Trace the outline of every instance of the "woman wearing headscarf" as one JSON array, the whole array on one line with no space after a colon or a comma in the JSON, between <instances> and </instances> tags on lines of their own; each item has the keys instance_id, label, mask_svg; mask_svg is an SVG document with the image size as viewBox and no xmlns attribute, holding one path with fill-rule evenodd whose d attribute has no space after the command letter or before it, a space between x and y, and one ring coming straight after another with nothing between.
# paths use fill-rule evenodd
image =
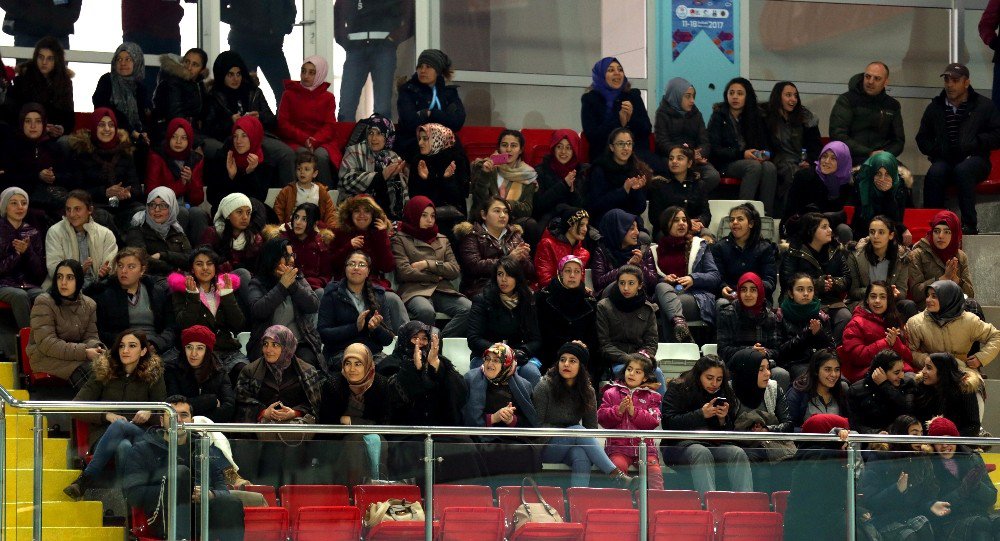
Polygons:
<instances>
[{"instance_id":1,"label":"woman wearing headscarf","mask_svg":"<svg viewBox=\"0 0 1000 541\"><path fill-rule=\"evenodd\" d=\"M542 288L548 285L556 275L559 263L565 256L572 255L578 258L586 269L590 259L590 253L584 246L584 240L588 238L589 214L583 209L568 206L563 208L560 219L553 219L543 233L536 250L534 262L537 276L535 288Z\"/></svg>"},{"instance_id":2,"label":"woman wearing headscarf","mask_svg":"<svg viewBox=\"0 0 1000 541\"><path fill-rule=\"evenodd\" d=\"M668 82L655 116L655 139L657 155L667 158L670 148L676 145L686 145L694 151L695 155L693 169L700 177L706 194L710 194L720 183L720 174L708 161L711 149L705 122L702 114L695 104L696 90L688 80L676 76Z\"/></svg>"},{"instance_id":3,"label":"woman wearing headscarf","mask_svg":"<svg viewBox=\"0 0 1000 541\"><path fill-rule=\"evenodd\" d=\"M125 233L125 245L143 249L149 256L149 273L158 276L165 276L186 266L191 245L184 231L178 222L178 213L179 207L173 190L164 186L151 190L146 199L146 210L135 214L131 222L132 228Z\"/></svg>"},{"instance_id":4,"label":"woman wearing headscarf","mask_svg":"<svg viewBox=\"0 0 1000 541\"><path fill-rule=\"evenodd\" d=\"M541 224L548 224L552 218L558 215L562 207L580 208L584 206L582 184L585 167L584 157L580 155L580 136L572 129L558 129L553 132L549 144L551 153L543 157L540 163L535 167L538 185L534 198L532 215Z\"/></svg>"},{"instance_id":5,"label":"woman wearing headscarf","mask_svg":"<svg viewBox=\"0 0 1000 541\"><path fill-rule=\"evenodd\" d=\"M776 359L781 342L780 337L780 321L774 312L769 308L764 283L758 275L752 272L746 272L738 280L736 286L736 299L721 308L716 316L718 349L719 357L730 366L737 354L746 350L757 350L770 359Z\"/></svg>"},{"instance_id":6,"label":"woman wearing headscarf","mask_svg":"<svg viewBox=\"0 0 1000 541\"><path fill-rule=\"evenodd\" d=\"M391 219L397 220L402 217L404 205L408 197L407 184L410 172L405 162L392 150L396 136L393 124L388 118L374 113L370 118L360 121L348 142L340 172L339 196L336 204L341 204L350 197L361 194L369 194L388 213Z\"/></svg>"},{"instance_id":7,"label":"woman wearing headscarf","mask_svg":"<svg viewBox=\"0 0 1000 541\"><path fill-rule=\"evenodd\" d=\"M190 240L201 239L201 234L209 221L209 215L200 208L205 196L203 172L205 162L201 153L194 152L195 136L192 126L188 120L179 117L171 119L167 126L163 143L148 154L146 173L146 189L150 191L162 186L170 189L176 197L179 209L178 218Z\"/></svg>"},{"instance_id":8,"label":"woman wearing headscarf","mask_svg":"<svg viewBox=\"0 0 1000 541\"><path fill-rule=\"evenodd\" d=\"M925 306L925 292L927 287L943 277L958 284L966 298L966 308L975 311L979 304L974 300L975 292L971 277L971 268L968 257L962 249L962 226L957 214L947 210L941 210L930 220L931 229L924 238L918 239L910 255L909 280L909 295L921 311Z\"/></svg>"},{"instance_id":9,"label":"woman wearing headscarf","mask_svg":"<svg viewBox=\"0 0 1000 541\"><path fill-rule=\"evenodd\" d=\"M436 312L443 312L451 318L442 331L442 337L464 336L469 312L473 303L454 288L453 281L460 276L460 267L447 237L440 233L436 221L435 205L425 196L417 196L410 199L404 208L400 229L391 239L391 246L396 266L397 293L406 305L411 318L433 326Z\"/></svg>"},{"instance_id":10,"label":"woman wearing headscarf","mask_svg":"<svg viewBox=\"0 0 1000 541\"><path fill-rule=\"evenodd\" d=\"M872 218L878 215L886 216L898 224L896 235L901 238L906 226L902 226L904 211L907 205L908 188L899 173L898 162L893 154L883 151L875 154L862 164L856 178L859 203L853 218L852 227L857 238L866 236L869 224Z\"/></svg>"},{"instance_id":11,"label":"woman wearing headscarf","mask_svg":"<svg viewBox=\"0 0 1000 541\"><path fill-rule=\"evenodd\" d=\"M45 245L45 238L36 228L24 221L28 213L29 199L27 192L17 187L11 187L0 192L0 300L9 304L18 330L30 325L30 310L35 298L43 293L41 285L47 273L44 251Z\"/></svg>"},{"instance_id":12,"label":"woman wearing headscarf","mask_svg":"<svg viewBox=\"0 0 1000 541\"><path fill-rule=\"evenodd\" d=\"M466 112L456 87L448 84L454 73L451 60L443 51L436 49L426 49L418 56L416 70L412 77L400 83L398 89L397 107L399 115L398 125L400 134L397 143L397 148L403 156L408 157L415 155L417 150L414 137L418 135L417 128L428 123L436 123L444 126L453 131L459 131L466 121Z\"/></svg>"},{"instance_id":13,"label":"woman wearing headscarf","mask_svg":"<svg viewBox=\"0 0 1000 541\"><path fill-rule=\"evenodd\" d=\"M124 229L136 211L142 208L142 187L137 171L134 156L135 148L127 131L119 128L116 114L110 108L96 108L91 117L91 126L74 132L69 139L75 169L74 174L82 189L90 193L95 205L104 209L113 215L119 228Z\"/></svg>"},{"instance_id":14,"label":"woman wearing headscarf","mask_svg":"<svg viewBox=\"0 0 1000 541\"><path fill-rule=\"evenodd\" d=\"M215 210L223 198L235 192L243 193L259 201L265 201L276 174L271 154L263 149L263 143L265 136L264 129L260 121L255 117L247 115L239 118L232 124L231 135L220 152L208 161L206 173L207 200Z\"/></svg>"},{"instance_id":15,"label":"woman wearing headscarf","mask_svg":"<svg viewBox=\"0 0 1000 541\"><path fill-rule=\"evenodd\" d=\"M787 202L782 219L783 237L793 237L798 233L794 226L798 221L798 217L808 212L820 212L829 220L841 242L846 243L853 239L853 234L844 211L844 204L853 200L853 188L852 165L850 150L845 143L838 141L831 141L822 148L814 167L800 169L794 174L787 196Z\"/></svg>"},{"instance_id":16,"label":"woman wearing headscarf","mask_svg":"<svg viewBox=\"0 0 1000 541\"><path fill-rule=\"evenodd\" d=\"M205 106L205 116L203 127L205 135L205 157L210 160L226 157L225 151L218 155L223 148L223 142L233 131L234 124L242 118L253 117L261 123L261 139L258 145L262 144L269 161L275 166L280 182L275 184L282 186L294 180L294 166L295 154L289 146L273 136L264 139L263 132L274 134L278 128L277 120L258 85L254 82L242 57L234 51L224 51L217 56L212 68L213 81L209 84L209 97Z\"/></svg>"},{"instance_id":17,"label":"woman wearing headscarf","mask_svg":"<svg viewBox=\"0 0 1000 541\"><path fill-rule=\"evenodd\" d=\"M353 343L345 349L341 371L329 377L323 388L323 399L318 420L320 424L347 425L373 425L373 431L377 431L376 425L386 425L390 422L389 381L387 377L377 373L372 352L362 343ZM380 479L381 473L386 471L385 464L386 452L384 440L376 433L370 434L349 434L340 438L330 437L339 441L335 446L338 457L334 481L355 485L366 479ZM378 451L372 456L372 450Z\"/></svg>"},{"instance_id":18,"label":"woman wearing headscarf","mask_svg":"<svg viewBox=\"0 0 1000 541\"><path fill-rule=\"evenodd\" d=\"M219 202L217 211L214 217L214 226L204 229L200 244L211 248L219 255L222 267L220 271L225 272L240 270L239 274L245 281L249 281L251 269L255 269L263 239L259 225L253 218L253 201L245 195L239 192L229 194Z\"/></svg>"},{"instance_id":19,"label":"woman wearing headscarf","mask_svg":"<svg viewBox=\"0 0 1000 541\"><path fill-rule=\"evenodd\" d=\"M76 182L71 173L71 166L56 139L50 136L46 128L48 120L44 106L35 102L29 102L22 106L17 118L17 124L11 127L14 133L2 159L4 171L2 183L8 186L19 186L32 196L33 207L54 215L59 214L63 209L67 192L74 187Z\"/></svg>"},{"instance_id":20,"label":"woman wearing headscarf","mask_svg":"<svg viewBox=\"0 0 1000 541\"><path fill-rule=\"evenodd\" d=\"M467 211L466 199L470 192L470 166L464 150L456 144L456 139L452 130L442 124L428 123L417 128L417 148L408 159L408 167L410 172L408 189L410 197L421 195L428 197L435 203L441 227L448 233L454 225L466 219Z\"/></svg>"},{"instance_id":21,"label":"woman wearing headscarf","mask_svg":"<svg viewBox=\"0 0 1000 541\"><path fill-rule=\"evenodd\" d=\"M592 83L581 99L581 120L584 137L588 140L590 151L589 161L592 163L602 154L612 132L618 128L628 128L634 136L635 150L646 163L651 163L649 158L655 158L654 163L661 162L649 151L648 142L652 127L646 107L639 90L631 86L618 59L613 57L605 57L595 63L592 69Z\"/></svg>"},{"instance_id":22,"label":"woman wearing headscarf","mask_svg":"<svg viewBox=\"0 0 1000 541\"><path fill-rule=\"evenodd\" d=\"M590 364L586 367L590 373L599 373L601 366L601 356L597 338L596 319L597 302L592 293L588 291L585 285L585 266L582 260L573 255L567 255L559 260L555 277L535 295L542 344L538 357L542 360L545 370L555 363L557 350L564 344L575 340L583 342L590 352Z\"/></svg>"},{"instance_id":23,"label":"woman wearing headscarf","mask_svg":"<svg viewBox=\"0 0 1000 541\"><path fill-rule=\"evenodd\" d=\"M597 248L592 254L591 265L596 296L604 296L604 290L617 281L619 269L626 265L637 265L642 271L643 290L649 298L660 280L657 273L653 252L648 244L640 244L638 217L619 209L613 209L604 216L599 223L600 238Z\"/></svg>"},{"instance_id":24,"label":"woman wearing headscarf","mask_svg":"<svg viewBox=\"0 0 1000 541\"><path fill-rule=\"evenodd\" d=\"M312 150L318 159L318 182L326 186L334 186L334 172L341 164L340 142L336 140L335 120L336 116L336 102L333 93L329 92L330 83L326 81L328 70L328 63L323 57L315 55L304 58L300 73L300 81L284 80L284 90L278 105L276 135L295 151Z\"/></svg>"},{"instance_id":25,"label":"woman wearing headscarf","mask_svg":"<svg viewBox=\"0 0 1000 541\"><path fill-rule=\"evenodd\" d=\"M151 112L152 105L143 82L145 71L143 52L138 44L131 42L123 42L116 50L111 63L111 71L101 76L92 98L94 108L104 107L113 110L119 122L119 127L127 132L135 143L141 141L148 146L147 119Z\"/></svg>"},{"instance_id":26,"label":"woman wearing headscarf","mask_svg":"<svg viewBox=\"0 0 1000 541\"><path fill-rule=\"evenodd\" d=\"M794 430L784 392L778 381L771 379L770 361L762 350L748 348L741 350L733 356L729 364L733 391L739 403L739 409L736 414L735 430L760 433L760 440L740 442L750 461L763 464L753 470L757 490L771 491L781 486L777 470L773 464L791 457L795 451L795 444L771 442L775 445L763 445L767 438L766 433L786 433Z\"/></svg>"},{"instance_id":27,"label":"woman wearing headscarf","mask_svg":"<svg viewBox=\"0 0 1000 541\"><path fill-rule=\"evenodd\" d=\"M978 371L993 360L1000 351L1000 330L966 310L964 296L958 285L950 280L937 280L925 289L926 309L911 318L906 322L906 330L913 355L913 364L915 368L923 367L932 353L948 352L964 363L967 368ZM969 355L973 345L978 343L979 351Z\"/></svg>"}]
</instances>

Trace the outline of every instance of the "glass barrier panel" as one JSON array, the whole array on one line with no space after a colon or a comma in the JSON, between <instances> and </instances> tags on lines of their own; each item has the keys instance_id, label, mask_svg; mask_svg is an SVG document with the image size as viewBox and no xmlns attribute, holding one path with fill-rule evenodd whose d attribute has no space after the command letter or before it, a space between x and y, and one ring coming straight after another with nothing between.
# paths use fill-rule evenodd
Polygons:
<instances>
[{"instance_id":1,"label":"glass barrier panel","mask_svg":"<svg viewBox=\"0 0 1000 541\"><path fill-rule=\"evenodd\" d=\"M965 38L959 53L959 59L966 64L969 69L973 88L989 96L993 85L994 66L993 62L994 52L981 39L978 30L978 25L984 10L965 9L964 16Z\"/></svg>"}]
</instances>

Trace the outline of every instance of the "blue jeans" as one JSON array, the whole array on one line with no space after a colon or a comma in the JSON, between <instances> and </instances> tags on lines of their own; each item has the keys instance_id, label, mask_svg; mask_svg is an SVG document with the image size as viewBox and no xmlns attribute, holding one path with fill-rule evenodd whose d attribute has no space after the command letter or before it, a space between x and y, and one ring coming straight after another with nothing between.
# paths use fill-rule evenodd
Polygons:
<instances>
[{"instance_id":1,"label":"blue jeans","mask_svg":"<svg viewBox=\"0 0 1000 541\"><path fill-rule=\"evenodd\" d=\"M945 208L946 198L946 189L949 184L954 184L957 188L961 222L963 226L976 227L978 223L977 214L975 206L976 198L975 189L977 184L985 180L989 174L991 166L989 160L979 156L971 156L956 164L952 164L946 161L935 161L927 171L924 182L924 189L923 208Z\"/></svg>"},{"instance_id":2,"label":"blue jeans","mask_svg":"<svg viewBox=\"0 0 1000 541\"><path fill-rule=\"evenodd\" d=\"M370 72L372 78L374 101L374 112L392 119L392 108L391 101L393 89L393 80L397 64L396 45L388 40L364 40L352 42L352 46L346 49L346 59L344 64L340 96L340 106L337 119L341 122L352 122L356 120L361 91Z\"/></svg>"},{"instance_id":3,"label":"blue jeans","mask_svg":"<svg viewBox=\"0 0 1000 541\"><path fill-rule=\"evenodd\" d=\"M114 456L116 460L116 469L119 474L123 472L125 458L136 440L145 434L145 429L126 420L117 420L111 424L96 444L91 461L84 470L84 474L92 479L98 476Z\"/></svg>"},{"instance_id":4,"label":"blue jeans","mask_svg":"<svg viewBox=\"0 0 1000 541\"><path fill-rule=\"evenodd\" d=\"M654 376L657 382L661 385L657 391L661 396L665 395L666 385L665 378L660 368L656 366ZM612 366L612 378L617 379L624 366L623 362Z\"/></svg>"},{"instance_id":5,"label":"blue jeans","mask_svg":"<svg viewBox=\"0 0 1000 541\"><path fill-rule=\"evenodd\" d=\"M248 70L255 71L260 70L264 75L275 97L274 111L276 111L284 88L283 81L290 78L289 68L280 43L273 45L256 40L251 36L235 37L231 31L228 40L231 49L239 53L245 62Z\"/></svg>"},{"instance_id":6,"label":"blue jeans","mask_svg":"<svg viewBox=\"0 0 1000 541\"><path fill-rule=\"evenodd\" d=\"M543 449L541 455L542 462L551 463L563 463L571 468L570 482L572 487L588 487L589 483L591 468L596 465L604 473L609 474L616 468L595 437L553 437ZM586 430L582 425L574 425L565 428L573 429Z\"/></svg>"},{"instance_id":7,"label":"blue jeans","mask_svg":"<svg viewBox=\"0 0 1000 541\"><path fill-rule=\"evenodd\" d=\"M542 376L539 366L533 362L529 362L517 368L517 374L529 382L533 389L539 382ZM479 369L483 364L483 358L478 356L473 356L470 360L470 369ZM532 360L537 360L536 358L532 358Z\"/></svg>"}]
</instances>

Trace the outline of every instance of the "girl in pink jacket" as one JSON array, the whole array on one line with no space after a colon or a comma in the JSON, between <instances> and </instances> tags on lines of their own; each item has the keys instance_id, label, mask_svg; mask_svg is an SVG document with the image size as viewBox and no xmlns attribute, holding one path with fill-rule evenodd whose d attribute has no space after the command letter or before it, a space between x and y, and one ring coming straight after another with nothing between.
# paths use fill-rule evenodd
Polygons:
<instances>
[{"instance_id":1,"label":"girl in pink jacket","mask_svg":"<svg viewBox=\"0 0 1000 541\"><path fill-rule=\"evenodd\" d=\"M629 430L654 430L660 427L661 415L661 396L657 391L659 386L654 377L653 361L643 354L630 357L618 380L602 388L602 402L598 412L598 422L603 428ZM611 460L621 471L628 471L629 466L638 463L639 438L608 438L605 449ZM662 489L664 483L655 445L651 438L647 438L648 489Z\"/></svg>"}]
</instances>

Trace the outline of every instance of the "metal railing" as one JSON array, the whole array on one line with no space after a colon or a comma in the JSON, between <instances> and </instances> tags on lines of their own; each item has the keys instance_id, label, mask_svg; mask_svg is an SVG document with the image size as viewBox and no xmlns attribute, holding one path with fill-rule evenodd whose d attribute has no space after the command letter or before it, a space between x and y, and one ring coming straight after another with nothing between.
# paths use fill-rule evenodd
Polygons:
<instances>
[{"instance_id":1,"label":"metal railing","mask_svg":"<svg viewBox=\"0 0 1000 541\"><path fill-rule=\"evenodd\" d=\"M162 402L106 402L18 400L11 395L8 390L0 385L0 541L6 541L6 509L7 505L6 482L8 473L6 449L7 441L6 407L28 410L33 417L33 467L32 538L36 541L42 540L43 501L43 475L44 467L43 450L44 432L43 413L103 413L117 411L145 410L162 412L168 417L167 433L168 439L167 491L165 526L167 541L176 541L177 459L177 443L178 425L176 413L170 405Z\"/></svg>"}]
</instances>

